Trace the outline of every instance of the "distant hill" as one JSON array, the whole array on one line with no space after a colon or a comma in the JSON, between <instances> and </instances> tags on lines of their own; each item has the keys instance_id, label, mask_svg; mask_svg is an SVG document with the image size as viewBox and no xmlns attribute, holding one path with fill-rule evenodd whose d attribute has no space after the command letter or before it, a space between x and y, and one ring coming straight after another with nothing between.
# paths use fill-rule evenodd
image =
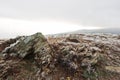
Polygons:
<instances>
[{"instance_id":1,"label":"distant hill","mask_svg":"<svg viewBox=\"0 0 120 80\"><path fill-rule=\"evenodd\" d=\"M71 32L72 33L107 33L120 34L120 28L104 28L106 29L102 29L92 30L79 30Z\"/></svg>"}]
</instances>

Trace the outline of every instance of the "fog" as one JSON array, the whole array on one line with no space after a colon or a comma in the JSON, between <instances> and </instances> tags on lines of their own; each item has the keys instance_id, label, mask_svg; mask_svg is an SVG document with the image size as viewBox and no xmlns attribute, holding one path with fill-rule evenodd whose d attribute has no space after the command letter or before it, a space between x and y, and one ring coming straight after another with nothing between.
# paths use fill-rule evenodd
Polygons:
<instances>
[{"instance_id":1,"label":"fog","mask_svg":"<svg viewBox=\"0 0 120 80\"><path fill-rule=\"evenodd\" d=\"M10 19L4 18L6 19L0 19L1 24L0 25L1 26L3 27L0 27L1 32L0 33L1 33L0 37L2 38L15 37L21 35L28 35L33 34L37 32L41 32L45 35L50 34L54 34L68 32L72 31L85 29L90 30L95 29L99 29L102 27L94 27L86 26L86 27L81 25L81 26L79 25L68 23L63 22L49 21L50 20L46 21L42 20L44 21L30 21L22 20Z\"/></svg>"},{"instance_id":2,"label":"fog","mask_svg":"<svg viewBox=\"0 0 120 80\"><path fill-rule=\"evenodd\" d=\"M8 37L20 35L24 35L31 34L37 32L41 32L44 34L53 34L57 33L66 32L77 30L87 29L88 30L104 28L115 28L120 29L120 0L0 0L0 37Z\"/></svg>"}]
</instances>

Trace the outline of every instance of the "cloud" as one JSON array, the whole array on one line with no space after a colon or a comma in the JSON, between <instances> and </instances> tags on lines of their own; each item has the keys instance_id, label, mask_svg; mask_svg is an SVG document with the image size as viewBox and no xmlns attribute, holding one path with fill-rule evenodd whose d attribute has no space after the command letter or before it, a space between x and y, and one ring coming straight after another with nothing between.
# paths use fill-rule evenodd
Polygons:
<instances>
[{"instance_id":1,"label":"cloud","mask_svg":"<svg viewBox=\"0 0 120 80\"><path fill-rule=\"evenodd\" d=\"M1 0L0 3L0 16L2 17L6 17L22 19L34 20L39 19L39 20L46 19L51 19L65 21L84 25L94 26L111 27L119 27L120 25L119 20L120 22L120 4L119 6L120 0Z\"/></svg>"},{"instance_id":2,"label":"cloud","mask_svg":"<svg viewBox=\"0 0 120 80\"><path fill-rule=\"evenodd\" d=\"M37 21L49 21L47 22L55 21L60 23L60 25L62 21L63 22L66 24L66 23L70 25L72 24L73 25L81 26L81 25L87 28L95 27L110 28L108 27L115 28L119 28L120 26L120 4L119 6L120 0L1 0L0 3L0 19L4 19L4 18L17 20L28 21L34 22ZM0 28L7 26L12 26L16 25L16 27L19 29L17 26L19 26L15 24L17 23L8 24L10 25L4 24L4 25L1 23L6 23L1 20L0 23ZM25 30L26 25L28 26L27 22L24 24L25 23L20 23L21 26L18 27L24 26ZM69 27L68 26L64 27L69 29ZM34 24L34 26L38 26L36 25ZM61 26L63 26L62 24ZM56 27L58 27L57 25ZM76 29L78 29L77 27Z\"/></svg>"}]
</instances>

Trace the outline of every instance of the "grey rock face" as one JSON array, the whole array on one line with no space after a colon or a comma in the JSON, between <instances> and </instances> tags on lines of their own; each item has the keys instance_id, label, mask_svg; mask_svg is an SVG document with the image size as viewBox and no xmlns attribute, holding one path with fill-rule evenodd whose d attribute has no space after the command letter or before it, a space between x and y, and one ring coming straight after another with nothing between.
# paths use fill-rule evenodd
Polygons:
<instances>
[{"instance_id":1,"label":"grey rock face","mask_svg":"<svg viewBox=\"0 0 120 80\"><path fill-rule=\"evenodd\" d=\"M50 53L51 55L51 50L49 45L45 37L40 33L37 33L30 36L27 36L21 37L15 42L9 46L5 48L2 52L4 60L9 60L13 59L12 60L16 58L19 60L20 59L28 61L35 64L37 67L33 70L36 71L37 69L38 68L40 69L38 69L40 72L40 73L44 74L42 73L48 74L44 72L43 71L48 64L49 64L51 60L51 56ZM29 67L29 63L28 66L26 67ZM43 77L42 75L41 79ZM27 65L26 63L25 65Z\"/></svg>"},{"instance_id":2,"label":"grey rock face","mask_svg":"<svg viewBox=\"0 0 120 80\"><path fill-rule=\"evenodd\" d=\"M6 49L2 51L3 55L5 55L4 57L6 60L12 58L16 58L28 60L31 60L37 64L37 66L41 68L41 70L44 66L48 65L51 60L51 54L50 56L51 50L45 37L40 33L36 33L36 34L30 36L22 37L17 41L16 42L16 43L10 45L9 47L5 48Z\"/></svg>"}]
</instances>

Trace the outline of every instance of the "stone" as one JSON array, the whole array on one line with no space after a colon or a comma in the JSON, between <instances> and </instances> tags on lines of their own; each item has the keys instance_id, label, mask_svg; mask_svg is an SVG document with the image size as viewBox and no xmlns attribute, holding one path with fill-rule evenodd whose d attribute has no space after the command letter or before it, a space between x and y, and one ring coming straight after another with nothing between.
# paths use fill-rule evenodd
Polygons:
<instances>
[{"instance_id":1,"label":"stone","mask_svg":"<svg viewBox=\"0 0 120 80\"><path fill-rule=\"evenodd\" d=\"M18 57L21 58L29 57L29 55L34 55L39 54L40 56L44 56L43 55L47 57L47 58L52 56L47 53L51 52L49 51L45 48L49 48L50 51L50 48L45 37L40 33L37 33L33 35L20 38L17 42L16 40L16 43L11 44L9 47L5 48L6 49L2 52L5 53L10 54L12 56L14 51L15 52L17 53L13 55L15 56L16 55L20 56Z\"/></svg>"}]
</instances>

